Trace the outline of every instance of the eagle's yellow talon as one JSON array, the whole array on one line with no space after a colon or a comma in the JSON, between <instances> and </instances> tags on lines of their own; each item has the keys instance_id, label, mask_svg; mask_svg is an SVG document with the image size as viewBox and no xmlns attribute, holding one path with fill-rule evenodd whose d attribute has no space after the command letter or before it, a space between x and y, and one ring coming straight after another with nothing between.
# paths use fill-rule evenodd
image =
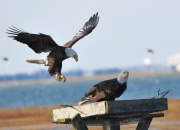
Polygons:
<instances>
[{"instance_id":1,"label":"eagle's yellow talon","mask_svg":"<svg viewBox=\"0 0 180 130\"><path fill-rule=\"evenodd\" d=\"M60 82L62 80L64 82L66 82L66 77L64 75L57 73L56 74L56 80Z\"/></svg>"},{"instance_id":2,"label":"eagle's yellow talon","mask_svg":"<svg viewBox=\"0 0 180 130\"><path fill-rule=\"evenodd\" d=\"M60 75L61 79L62 80L64 81L62 82L66 82L66 77L64 75Z\"/></svg>"},{"instance_id":3,"label":"eagle's yellow talon","mask_svg":"<svg viewBox=\"0 0 180 130\"><path fill-rule=\"evenodd\" d=\"M60 82L62 80L59 74L56 74L56 80Z\"/></svg>"}]
</instances>

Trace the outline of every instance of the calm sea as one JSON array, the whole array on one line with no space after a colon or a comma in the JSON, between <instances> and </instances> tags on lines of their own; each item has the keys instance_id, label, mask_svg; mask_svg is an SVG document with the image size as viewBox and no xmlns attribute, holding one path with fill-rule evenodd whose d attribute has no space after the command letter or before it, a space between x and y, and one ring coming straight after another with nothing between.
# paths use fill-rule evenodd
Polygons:
<instances>
[{"instance_id":1,"label":"calm sea","mask_svg":"<svg viewBox=\"0 0 180 130\"><path fill-rule=\"evenodd\" d=\"M68 81L65 83L60 83L55 81L54 83L48 83L46 82L42 83L30 84L16 85L18 84L10 85L1 85L0 88L0 108L20 108L24 107L41 106L58 105L68 103L66 104L71 104L78 103L83 96L85 92L89 90L95 84L105 79L99 79L97 80L75 81ZM159 87L162 93L163 92L172 89L166 97L175 99L180 98L180 74L171 74L173 75L157 76L132 77L130 77L128 81L128 85L127 89L121 97L117 98L117 100L143 99L146 98L146 99L151 98L157 94Z\"/></svg>"}]
</instances>

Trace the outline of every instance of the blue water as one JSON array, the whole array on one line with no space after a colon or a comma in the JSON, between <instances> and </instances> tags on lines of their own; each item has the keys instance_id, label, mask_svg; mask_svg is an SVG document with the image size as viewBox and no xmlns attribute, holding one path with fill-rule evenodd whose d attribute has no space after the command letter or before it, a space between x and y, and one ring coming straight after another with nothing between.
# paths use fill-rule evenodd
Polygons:
<instances>
[{"instance_id":1,"label":"blue water","mask_svg":"<svg viewBox=\"0 0 180 130\"><path fill-rule=\"evenodd\" d=\"M83 96L85 92L89 90L95 84L103 80L104 79L98 80L76 81L68 81L65 83L60 83L56 81L53 82L55 83L50 83L44 82L46 83L15 85L1 85L0 88L0 108L18 108L36 106L44 106L53 105L66 104L64 103L71 104L78 103ZM145 98L150 98L156 95L159 88L161 89L161 92L168 90L173 89L166 97L171 98L180 98L180 74L174 74L176 75L156 76L134 77L130 77L128 81L128 85L127 89L121 97L117 98L117 100L142 99Z\"/></svg>"}]
</instances>

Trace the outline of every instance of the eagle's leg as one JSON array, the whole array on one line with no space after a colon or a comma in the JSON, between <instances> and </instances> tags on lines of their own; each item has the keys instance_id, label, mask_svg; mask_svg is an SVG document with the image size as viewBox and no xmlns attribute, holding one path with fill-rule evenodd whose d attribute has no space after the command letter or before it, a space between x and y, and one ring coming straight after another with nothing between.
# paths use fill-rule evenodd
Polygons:
<instances>
[{"instance_id":1,"label":"eagle's leg","mask_svg":"<svg viewBox=\"0 0 180 130\"><path fill-rule=\"evenodd\" d=\"M62 80L64 82L66 82L66 77L58 72L56 72L56 79L57 81L61 81Z\"/></svg>"},{"instance_id":2,"label":"eagle's leg","mask_svg":"<svg viewBox=\"0 0 180 130\"><path fill-rule=\"evenodd\" d=\"M65 76L61 74L60 76L64 83L65 81L66 83L66 77Z\"/></svg>"}]
</instances>

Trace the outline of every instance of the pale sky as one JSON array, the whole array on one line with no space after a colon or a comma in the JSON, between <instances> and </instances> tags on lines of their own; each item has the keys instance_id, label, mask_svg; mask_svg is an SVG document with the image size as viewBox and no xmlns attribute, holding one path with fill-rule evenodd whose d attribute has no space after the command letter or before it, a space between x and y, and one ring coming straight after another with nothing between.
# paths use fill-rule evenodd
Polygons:
<instances>
[{"instance_id":1,"label":"pale sky","mask_svg":"<svg viewBox=\"0 0 180 130\"><path fill-rule=\"evenodd\" d=\"M89 71L97 69L117 67L118 68L129 66L142 65L145 58L150 57L146 50L150 48L155 51L153 64L167 65L167 58L169 55L173 55L180 52L180 0L135 0L137 1L129 0L112 0L114 1L106 0L80 0L76 1L68 0L32 0L28 1L22 0L16 0L6 1L1 0L0 5L0 33L1 37L0 40L0 58L8 57L11 63L8 67L5 62L1 59L0 75L4 74L27 73L32 73L40 69L46 69L48 68L42 65L30 64L26 62L26 59L37 59L48 55L48 53L37 54L26 45L10 39L6 33L6 29L12 25L16 27L21 28L30 33L43 33L51 36L59 45L63 45L73 37L90 17L95 13L98 12L100 17L99 23L92 33L88 35L76 43L73 48L78 54L80 60L76 63L74 59L70 58L64 61L63 64L62 71L66 71L80 69L88 70Z\"/></svg>"}]
</instances>

